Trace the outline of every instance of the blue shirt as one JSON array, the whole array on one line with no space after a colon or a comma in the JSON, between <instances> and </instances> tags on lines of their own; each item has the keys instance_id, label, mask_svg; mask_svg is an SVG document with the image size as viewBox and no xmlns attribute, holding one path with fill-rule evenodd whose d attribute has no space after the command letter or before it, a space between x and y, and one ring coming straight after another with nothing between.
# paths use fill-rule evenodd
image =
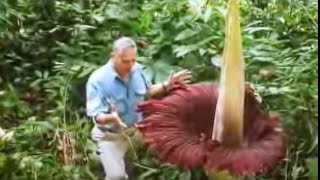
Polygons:
<instances>
[{"instance_id":1,"label":"blue shirt","mask_svg":"<svg viewBox=\"0 0 320 180\"><path fill-rule=\"evenodd\" d=\"M109 62L93 72L90 76L86 85L86 100L87 98L86 106L87 116L94 118L101 113L110 113L110 106L113 105L117 110L122 121L129 126L142 119L141 113L137 113L137 104L143 100L151 84L144 73L141 66L137 63L133 66L129 75L129 79L126 84L119 76L115 70L113 64L110 60ZM110 128L113 126L106 126Z\"/></svg>"}]
</instances>

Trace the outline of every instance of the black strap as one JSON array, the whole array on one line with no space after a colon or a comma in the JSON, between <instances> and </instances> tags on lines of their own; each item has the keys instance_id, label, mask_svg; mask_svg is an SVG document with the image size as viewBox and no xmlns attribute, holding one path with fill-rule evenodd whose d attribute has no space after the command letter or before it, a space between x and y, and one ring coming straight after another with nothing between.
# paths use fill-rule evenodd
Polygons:
<instances>
[{"instance_id":1,"label":"black strap","mask_svg":"<svg viewBox=\"0 0 320 180\"><path fill-rule=\"evenodd\" d=\"M143 79L145 86L146 90L148 90L148 84L145 76L143 72L143 69L141 69L140 73Z\"/></svg>"}]
</instances>

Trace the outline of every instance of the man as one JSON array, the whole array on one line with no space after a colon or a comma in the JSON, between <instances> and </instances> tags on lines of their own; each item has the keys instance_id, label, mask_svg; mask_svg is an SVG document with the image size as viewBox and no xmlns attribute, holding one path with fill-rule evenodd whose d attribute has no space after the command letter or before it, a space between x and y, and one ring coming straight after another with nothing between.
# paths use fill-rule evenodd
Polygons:
<instances>
[{"instance_id":1,"label":"man","mask_svg":"<svg viewBox=\"0 0 320 180\"><path fill-rule=\"evenodd\" d=\"M99 155L103 165L107 180L113 180L128 179L125 168L124 156L129 146L122 144L118 138L110 138L115 134L121 134L123 128L131 127L143 118L140 113L136 112L137 104L143 101L145 96L154 97L165 93L176 85L189 83L192 77L190 72L185 70L179 72L169 77L167 81L159 84L151 85L150 81L146 77L140 65L136 63L137 47L134 41L127 37L122 37L114 42L110 60L104 65L92 73L86 85L87 103L87 115L93 119L95 125L92 131L92 137L98 144Z\"/></svg>"}]
</instances>

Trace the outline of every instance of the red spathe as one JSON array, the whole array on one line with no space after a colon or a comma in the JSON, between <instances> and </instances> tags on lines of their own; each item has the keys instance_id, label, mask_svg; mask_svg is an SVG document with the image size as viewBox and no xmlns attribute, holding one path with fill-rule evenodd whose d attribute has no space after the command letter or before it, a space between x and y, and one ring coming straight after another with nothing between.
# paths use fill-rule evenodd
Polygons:
<instances>
[{"instance_id":1,"label":"red spathe","mask_svg":"<svg viewBox=\"0 0 320 180\"><path fill-rule=\"evenodd\" d=\"M264 111L258 101L257 101L251 88L246 87L245 97L244 126L244 137L242 147L235 149L230 149L220 146L217 142L213 142L211 139L219 87L214 84L195 84L187 87L187 89L179 89L175 90L168 96L161 100L152 100L142 103L139 107L139 111L143 112L144 116L144 121L139 122L137 126L143 136L146 143L156 154L162 161L177 164L187 169L193 168L199 166L203 166L208 170L227 170L236 175L248 175L262 173L268 170L274 165L284 159L286 152L286 137L284 132L282 132L281 125L277 117L272 117Z\"/></svg>"}]
</instances>

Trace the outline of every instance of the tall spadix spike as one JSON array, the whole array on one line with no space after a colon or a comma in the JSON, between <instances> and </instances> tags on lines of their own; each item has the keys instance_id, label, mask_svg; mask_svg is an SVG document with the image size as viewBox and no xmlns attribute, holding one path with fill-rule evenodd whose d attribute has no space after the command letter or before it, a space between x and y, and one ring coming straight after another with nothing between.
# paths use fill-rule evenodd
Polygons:
<instances>
[{"instance_id":1,"label":"tall spadix spike","mask_svg":"<svg viewBox=\"0 0 320 180\"><path fill-rule=\"evenodd\" d=\"M238 147L241 145L243 136L243 126L244 122L243 118L244 112L244 99L245 77L245 64L242 52L242 44L240 23L239 4L239 0L229 0L228 2L226 22L225 33L225 42L221 65L220 84L218 100L214 120L214 125L212 139L221 143L222 146L229 147Z\"/></svg>"}]
</instances>

